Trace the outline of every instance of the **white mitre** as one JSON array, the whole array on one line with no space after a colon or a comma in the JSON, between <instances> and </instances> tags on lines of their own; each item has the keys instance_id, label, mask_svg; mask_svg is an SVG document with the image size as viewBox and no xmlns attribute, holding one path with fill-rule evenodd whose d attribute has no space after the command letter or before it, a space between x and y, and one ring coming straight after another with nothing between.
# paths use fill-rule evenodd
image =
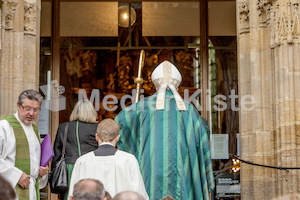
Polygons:
<instances>
[{"instance_id":1,"label":"white mitre","mask_svg":"<svg viewBox=\"0 0 300 200\"><path fill-rule=\"evenodd\" d=\"M178 109L181 110L186 110L186 107L183 100L177 91L177 89L179 86L182 80L181 74L178 70L171 62L167 61L163 61L162 63L158 65L152 73L151 77L152 81L158 90L157 98L156 103L156 109L159 110L163 110L164 108L165 96L166 90L167 88L171 89L174 95Z\"/></svg>"}]
</instances>

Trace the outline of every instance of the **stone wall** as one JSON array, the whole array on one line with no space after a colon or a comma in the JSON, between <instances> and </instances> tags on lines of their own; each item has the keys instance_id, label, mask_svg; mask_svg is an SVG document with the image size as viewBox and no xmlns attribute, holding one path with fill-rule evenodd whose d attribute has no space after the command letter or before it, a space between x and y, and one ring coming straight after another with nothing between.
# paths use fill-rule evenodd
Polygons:
<instances>
[{"instance_id":1,"label":"stone wall","mask_svg":"<svg viewBox=\"0 0 300 200\"><path fill-rule=\"evenodd\" d=\"M1 20L0 33L0 106L0 114L7 114L15 112L17 99L20 93L21 92L26 89L38 89L39 75L39 58L40 22L41 2L38 0L0 0L0 16Z\"/></svg>"},{"instance_id":2,"label":"stone wall","mask_svg":"<svg viewBox=\"0 0 300 200\"><path fill-rule=\"evenodd\" d=\"M300 25L299 21L300 15L299 7L300 0L236 0L237 6L238 56L239 78L239 99L242 100L244 95L252 95L256 98L255 109L250 111L240 107L240 117L239 124L241 137L241 155L243 159L262 164L286 167L300 167L300 125ZM17 99L20 92L26 89L38 89L39 75L39 56L40 22L41 2L37 0L0 0L0 114L7 114L15 112ZM253 166L246 164L242 164L241 177L242 199L268 199L289 193L300 192L300 171L294 170L287 171Z\"/></svg>"},{"instance_id":3,"label":"stone wall","mask_svg":"<svg viewBox=\"0 0 300 200\"><path fill-rule=\"evenodd\" d=\"M285 167L300 167L300 148L300 50L299 46L300 26L299 21L300 13L298 7L300 4L300 0L237 0L238 61L239 75L239 96L240 102L244 95L251 95L255 97L256 101L254 110L249 111L240 107L241 157L246 160L261 164ZM284 194L291 193L300 192L300 170L291 170L287 171L254 166L246 164L242 164L241 169L241 185L242 199L270 199Z\"/></svg>"}]
</instances>

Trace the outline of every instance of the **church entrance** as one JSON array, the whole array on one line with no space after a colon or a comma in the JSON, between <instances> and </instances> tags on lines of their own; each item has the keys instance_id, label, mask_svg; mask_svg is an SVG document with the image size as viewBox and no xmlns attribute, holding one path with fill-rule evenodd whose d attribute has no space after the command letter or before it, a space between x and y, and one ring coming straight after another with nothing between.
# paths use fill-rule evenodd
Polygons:
<instances>
[{"instance_id":1,"label":"church entrance","mask_svg":"<svg viewBox=\"0 0 300 200\"><path fill-rule=\"evenodd\" d=\"M131 104L136 86L134 79L138 76L139 62L141 50L145 51L144 66L140 74L143 79L141 94L145 97L151 95L156 91L151 81L151 73L158 64L165 60L172 62L181 72L183 79L179 92L183 98L191 100L201 113L209 122L211 133L216 134L224 134L227 138L227 155L217 155L214 162L216 171L228 168L227 173L232 171L227 167L233 165L229 154L238 154L238 111L233 110L232 106L238 107L237 98L232 103L232 98L229 98L232 90L238 94L235 13L235 1L208 1L207 7L203 10L207 12L206 21L200 17L204 14L201 9L202 1L95 1L90 2L82 1L56 1L52 3L48 1L42 1L41 27L40 87L44 85L50 88L59 88L57 96L59 104L50 113L46 113L46 123L51 124L48 129L54 139L58 124L68 121L75 104L82 94L93 102L98 113L99 121L106 118L114 118L122 108L121 101L122 97L128 97L122 102L125 106ZM239 197L239 193L227 194L223 197L217 192L211 196L229 199ZM228 108L221 110L213 107L223 108L219 101L225 102ZM218 95L225 97L220 99Z\"/></svg>"}]
</instances>

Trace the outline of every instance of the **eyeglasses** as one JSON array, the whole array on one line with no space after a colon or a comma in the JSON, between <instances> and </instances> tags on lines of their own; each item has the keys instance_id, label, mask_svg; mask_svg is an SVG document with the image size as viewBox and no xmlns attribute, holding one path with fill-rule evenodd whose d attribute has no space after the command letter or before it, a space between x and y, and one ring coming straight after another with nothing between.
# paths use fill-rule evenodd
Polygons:
<instances>
[{"instance_id":1,"label":"eyeglasses","mask_svg":"<svg viewBox=\"0 0 300 200\"><path fill-rule=\"evenodd\" d=\"M39 112L40 110L40 108L33 108L27 106L25 107L21 106L23 105L21 103L20 105L24 110L28 112L32 110L31 109L34 111L32 112Z\"/></svg>"}]
</instances>

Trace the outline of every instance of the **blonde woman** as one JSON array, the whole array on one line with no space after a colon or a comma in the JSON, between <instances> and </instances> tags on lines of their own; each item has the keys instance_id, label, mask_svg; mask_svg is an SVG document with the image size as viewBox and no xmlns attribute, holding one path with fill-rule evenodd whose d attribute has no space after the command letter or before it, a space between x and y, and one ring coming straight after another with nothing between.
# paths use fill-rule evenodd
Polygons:
<instances>
[{"instance_id":1,"label":"blonde woman","mask_svg":"<svg viewBox=\"0 0 300 200\"><path fill-rule=\"evenodd\" d=\"M56 137L54 144L54 156L52 162L52 169L60 159L62 155L63 142L64 134L67 123L69 123L68 131L67 135L66 148L65 161L67 165L68 173L68 181L70 181L74 165L78 157L85 154L98 148L98 144L95 138L95 134L97 131L97 113L93 105L90 101L86 100L79 100L76 104L71 114L70 118L70 122L66 122L59 125L57 132ZM61 194L61 199L67 199L68 193L66 192L65 194Z\"/></svg>"}]
</instances>

